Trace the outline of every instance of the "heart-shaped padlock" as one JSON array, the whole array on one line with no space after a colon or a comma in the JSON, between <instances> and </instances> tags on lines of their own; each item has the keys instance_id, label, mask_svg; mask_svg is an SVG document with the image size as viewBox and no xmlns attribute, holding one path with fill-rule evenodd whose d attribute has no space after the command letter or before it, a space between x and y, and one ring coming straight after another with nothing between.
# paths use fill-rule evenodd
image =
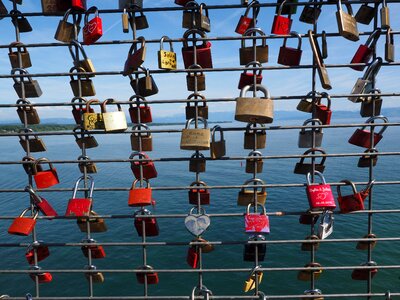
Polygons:
<instances>
[{"instance_id":1,"label":"heart-shaped padlock","mask_svg":"<svg viewBox=\"0 0 400 300\"><path fill-rule=\"evenodd\" d=\"M190 211L188 216L185 219L185 225L188 231L195 236L199 236L205 231L206 231L210 224L210 219L208 215L207 216L203 207L198 210L198 214L193 214L193 210L198 207L193 207Z\"/></svg>"}]
</instances>

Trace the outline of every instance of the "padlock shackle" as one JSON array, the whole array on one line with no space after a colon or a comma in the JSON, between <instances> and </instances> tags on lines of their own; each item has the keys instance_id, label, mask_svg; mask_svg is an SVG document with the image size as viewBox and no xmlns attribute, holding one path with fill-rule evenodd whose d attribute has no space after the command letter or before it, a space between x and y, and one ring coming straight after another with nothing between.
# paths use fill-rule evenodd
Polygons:
<instances>
[{"instance_id":1,"label":"padlock shackle","mask_svg":"<svg viewBox=\"0 0 400 300\"><path fill-rule=\"evenodd\" d=\"M80 75L80 73L84 73L87 71L84 68L80 67L73 67L69 70L71 81L75 80L74 79L74 74L73 74L75 69L76 73L78 79L82 76L86 77L86 80L90 80L89 75L85 74L86 75Z\"/></svg>"},{"instance_id":2,"label":"padlock shackle","mask_svg":"<svg viewBox=\"0 0 400 300\"><path fill-rule=\"evenodd\" d=\"M145 125L147 124L140 123L138 124L137 124L133 126L132 125L132 130L141 130L141 126L142 127L146 129L146 131L149 131L150 130L149 126ZM141 135L141 132L137 132L139 133L132 133L138 136ZM146 132L147 137L148 136L151 136L151 133L149 132Z\"/></svg>"},{"instance_id":3,"label":"padlock shackle","mask_svg":"<svg viewBox=\"0 0 400 300\"><path fill-rule=\"evenodd\" d=\"M18 70L21 75L29 75L28 71L26 69L20 68L13 68L11 71L11 75L14 75ZM23 82L24 80L25 77L21 77L19 82L17 79L17 77L13 77L13 80L16 84L20 84L22 80ZM29 77L26 77L29 82L32 82L32 78L28 76Z\"/></svg>"},{"instance_id":4,"label":"padlock shackle","mask_svg":"<svg viewBox=\"0 0 400 300\"><path fill-rule=\"evenodd\" d=\"M266 215L266 210L265 206L260 203L257 203L256 206L261 206L262 208L262 214L265 215ZM253 203L249 203L247 206L246 213L247 215L250 214L250 207L254 206L254 204Z\"/></svg>"},{"instance_id":5,"label":"padlock shackle","mask_svg":"<svg viewBox=\"0 0 400 300\"><path fill-rule=\"evenodd\" d=\"M86 175L86 179L89 180L90 183L89 188L89 194L88 198L93 198L94 184L94 180L90 175ZM78 188L79 185L82 180L85 180L85 176L80 176L82 177L79 177L75 184L73 191L72 199L75 199L76 197L77 192Z\"/></svg>"},{"instance_id":6,"label":"padlock shackle","mask_svg":"<svg viewBox=\"0 0 400 300\"><path fill-rule=\"evenodd\" d=\"M309 149L303 153L303 156L310 154L308 153L316 152L320 152L321 154L325 154L327 153L323 150L319 148L312 148L310 149ZM322 157L320 164L321 165L323 165L326 159L326 157ZM300 164L303 164L306 157L302 157L300 160Z\"/></svg>"},{"instance_id":7,"label":"padlock shackle","mask_svg":"<svg viewBox=\"0 0 400 300\"><path fill-rule=\"evenodd\" d=\"M297 32L295 31L291 31L290 34L290 36L294 36L298 38L298 43L297 50L301 50L302 44L302 40L301 35ZM284 38L283 47L286 47L286 44L288 37L286 37Z\"/></svg>"},{"instance_id":8,"label":"padlock shackle","mask_svg":"<svg viewBox=\"0 0 400 300\"><path fill-rule=\"evenodd\" d=\"M81 107L86 105L87 101L86 99L82 97L77 96L73 98L72 97L71 103L75 103L72 106L73 109L76 110L76 106L80 106ZM75 105L76 100L77 101L80 103L77 105Z\"/></svg>"},{"instance_id":9,"label":"padlock shackle","mask_svg":"<svg viewBox=\"0 0 400 300\"><path fill-rule=\"evenodd\" d=\"M280 16L282 14L283 6L286 4L287 0L285 0L281 2L279 6L277 15Z\"/></svg>"},{"instance_id":10,"label":"padlock shackle","mask_svg":"<svg viewBox=\"0 0 400 300\"><path fill-rule=\"evenodd\" d=\"M188 69L201 69L202 71L202 67L198 64L193 64L189 66ZM203 73L201 70L201 75ZM189 74L191 73L189 72L188 72ZM197 72L192 72L195 73Z\"/></svg>"},{"instance_id":11,"label":"padlock shackle","mask_svg":"<svg viewBox=\"0 0 400 300\"><path fill-rule=\"evenodd\" d=\"M373 121L378 120L378 119L383 121L383 124L388 123L388 119L384 116L382 115L378 115L380 116L374 116L367 119L365 123L368 124L372 123ZM381 125L383 126L381 130L377 133L380 135L382 135L385 130L386 130L388 126L386 125ZM364 129L369 125L366 125L361 128Z\"/></svg>"},{"instance_id":12,"label":"padlock shackle","mask_svg":"<svg viewBox=\"0 0 400 300\"><path fill-rule=\"evenodd\" d=\"M313 123L318 123L319 125L323 125L321 121L319 119L315 118L310 118L312 119L307 119L303 124L303 126L305 126L310 123L315 122ZM303 128L302 130L303 132L305 128ZM320 127L319 129L321 129Z\"/></svg>"},{"instance_id":13,"label":"padlock shackle","mask_svg":"<svg viewBox=\"0 0 400 300\"><path fill-rule=\"evenodd\" d=\"M224 138L224 134L221 126L217 125L216 125L211 129L211 133L212 141L215 142L215 137L216 131L219 131L220 132L221 142Z\"/></svg>"},{"instance_id":14,"label":"padlock shackle","mask_svg":"<svg viewBox=\"0 0 400 300\"><path fill-rule=\"evenodd\" d=\"M35 160L35 162L32 167L33 169L33 173L36 174L37 172L37 165L42 163L46 163L47 162L50 168L50 169L54 169L53 168L52 162L51 164L47 158L38 158L40 159Z\"/></svg>"},{"instance_id":15,"label":"padlock shackle","mask_svg":"<svg viewBox=\"0 0 400 300\"><path fill-rule=\"evenodd\" d=\"M316 170L314 172L314 178L315 176L315 175L319 177L320 177L320 178L322 182L322 184L326 184L325 178L324 177L321 172L320 172ZM307 175L307 185L312 185L311 180L311 172L308 172Z\"/></svg>"},{"instance_id":16,"label":"padlock shackle","mask_svg":"<svg viewBox=\"0 0 400 300\"><path fill-rule=\"evenodd\" d=\"M243 187L241 189L242 193L246 188L250 188L257 189L259 188L258 184L250 185L250 183L259 183L261 185L265 185L265 182L263 180L255 178L256 179L250 179L244 182ZM261 187L261 192L264 193L266 189L265 187Z\"/></svg>"},{"instance_id":17,"label":"padlock shackle","mask_svg":"<svg viewBox=\"0 0 400 300\"><path fill-rule=\"evenodd\" d=\"M204 158L205 160L205 156L200 152L196 152L189 158L193 159L191 158Z\"/></svg>"},{"instance_id":18,"label":"padlock shackle","mask_svg":"<svg viewBox=\"0 0 400 300\"><path fill-rule=\"evenodd\" d=\"M167 40L168 40L168 42L170 46L170 52L174 52L173 48L173 44L172 40L167 36L165 35L161 37L160 42L160 50L164 50L163 45L164 41Z\"/></svg>"},{"instance_id":19,"label":"padlock shackle","mask_svg":"<svg viewBox=\"0 0 400 300\"><path fill-rule=\"evenodd\" d=\"M190 34L197 34L201 36L202 39L207 38L206 34L202 31L198 29L190 29L186 31L183 36L183 44L184 48L188 48L188 38ZM203 41L203 46L206 46L207 44L206 40Z\"/></svg>"},{"instance_id":20,"label":"padlock shackle","mask_svg":"<svg viewBox=\"0 0 400 300\"><path fill-rule=\"evenodd\" d=\"M101 105L101 109L102 113L106 113L107 112L106 109L106 105L109 104L115 104L117 106L118 110L118 111L122 111L122 109L121 104L114 99L113 98L109 98L105 100L104 100L102 104Z\"/></svg>"},{"instance_id":21,"label":"padlock shackle","mask_svg":"<svg viewBox=\"0 0 400 300\"><path fill-rule=\"evenodd\" d=\"M88 58L86 53L81 43L80 43L76 40L71 40L69 45L68 46L70 53L73 59L73 61L78 62L79 60L75 54L72 48L74 45L79 50L85 60L89 59ZM85 70L84 71L85 73Z\"/></svg>"},{"instance_id":22,"label":"padlock shackle","mask_svg":"<svg viewBox=\"0 0 400 300\"><path fill-rule=\"evenodd\" d=\"M248 154L248 157L255 156L262 156L262 153L260 151L254 150L252 151Z\"/></svg>"},{"instance_id":23,"label":"padlock shackle","mask_svg":"<svg viewBox=\"0 0 400 300\"><path fill-rule=\"evenodd\" d=\"M204 124L204 129L205 129L209 128L207 126L207 121L206 119L202 117L199 117L196 119ZM192 118L186 121L185 129L189 129L190 125L194 120L195 122L195 118Z\"/></svg>"},{"instance_id":24,"label":"padlock shackle","mask_svg":"<svg viewBox=\"0 0 400 300\"><path fill-rule=\"evenodd\" d=\"M31 198L35 201L33 202L37 202L41 203L42 201L42 200L34 190L32 186L30 185L29 185L25 187L24 191L29 193Z\"/></svg>"},{"instance_id":25,"label":"padlock shackle","mask_svg":"<svg viewBox=\"0 0 400 300\"><path fill-rule=\"evenodd\" d=\"M206 100L205 96L203 94L197 93L194 93L190 94L187 98L187 100L189 100L193 98L197 99L198 98L202 98L200 99ZM190 101L188 101L187 103L189 106L190 102ZM203 103L206 104L205 100Z\"/></svg>"},{"instance_id":26,"label":"padlock shackle","mask_svg":"<svg viewBox=\"0 0 400 300\"><path fill-rule=\"evenodd\" d=\"M371 33L366 42L365 45L366 46L370 48L374 48L381 34L382 29L378 27Z\"/></svg>"},{"instance_id":27,"label":"padlock shackle","mask_svg":"<svg viewBox=\"0 0 400 300\"><path fill-rule=\"evenodd\" d=\"M259 1L255 0L252 0L248 5L245 12L245 14L243 15L247 17L249 13L251 8L255 8L255 16L254 14L253 18L257 19L258 15L260 11Z\"/></svg>"},{"instance_id":28,"label":"padlock shackle","mask_svg":"<svg viewBox=\"0 0 400 300\"><path fill-rule=\"evenodd\" d=\"M19 133L34 133L32 129L28 128L23 128L19 130ZM29 140L29 135L22 135L18 137L21 139L19 140ZM34 134L31 135L35 138L38 138L38 135Z\"/></svg>"},{"instance_id":29,"label":"padlock shackle","mask_svg":"<svg viewBox=\"0 0 400 300\"><path fill-rule=\"evenodd\" d=\"M68 18L71 13L73 14L74 10L71 8L69 9L65 12L65 13L63 17L63 21L66 22L67 22ZM77 12L78 17L75 24L74 22L73 25L79 25L82 19L82 14L78 13Z\"/></svg>"},{"instance_id":30,"label":"padlock shackle","mask_svg":"<svg viewBox=\"0 0 400 300\"><path fill-rule=\"evenodd\" d=\"M246 125L246 133L250 133L250 131L255 131L253 132L260 131L265 131L266 129L265 125L260 123L248 123L248 125ZM261 125L259 126L261 127L257 127L257 124ZM254 127L251 126L255 125L254 126Z\"/></svg>"},{"instance_id":31,"label":"padlock shackle","mask_svg":"<svg viewBox=\"0 0 400 300\"><path fill-rule=\"evenodd\" d=\"M138 107L143 103L146 108L148 105L147 101L144 96L138 95L134 95L129 98L130 103L131 102L133 102L133 99L137 99L135 101L136 106ZM130 104L130 107L133 107L133 104Z\"/></svg>"},{"instance_id":32,"label":"padlock shackle","mask_svg":"<svg viewBox=\"0 0 400 300\"><path fill-rule=\"evenodd\" d=\"M16 102L17 106L19 104L23 104L31 106L32 103L27 99L18 99Z\"/></svg>"},{"instance_id":33,"label":"padlock shackle","mask_svg":"<svg viewBox=\"0 0 400 300\"><path fill-rule=\"evenodd\" d=\"M206 183L203 181L195 181L190 184L191 188L193 186L202 186L207 187Z\"/></svg>"},{"instance_id":34,"label":"padlock shackle","mask_svg":"<svg viewBox=\"0 0 400 300\"><path fill-rule=\"evenodd\" d=\"M186 3L184 7L186 8L193 7L192 9L194 9L199 7L199 4L195 1L190 1Z\"/></svg>"},{"instance_id":35,"label":"padlock shackle","mask_svg":"<svg viewBox=\"0 0 400 300\"><path fill-rule=\"evenodd\" d=\"M144 37L142 36L138 36L140 37L137 37L135 41L133 41L131 46L129 50L129 54L133 54L134 50L135 52L136 44L138 44L140 41L141 47L142 48L144 48L146 43L146 41Z\"/></svg>"},{"instance_id":36,"label":"padlock shackle","mask_svg":"<svg viewBox=\"0 0 400 300\"><path fill-rule=\"evenodd\" d=\"M96 103L100 104L100 101L96 99L92 99L86 102L86 111L89 112L91 107L89 106L92 104Z\"/></svg>"},{"instance_id":37,"label":"padlock shackle","mask_svg":"<svg viewBox=\"0 0 400 300\"><path fill-rule=\"evenodd\" d=\"M245 68L243 72L244 74L248 71L246 69L252 66L254 67L256 66L260 68L262 67L262 64L258 61L252 61L245 65ZM262 73L262 69L258 69L258 74L256 75L260 76Z\"/></svg>"},{"instance_id":38,"label":"padlock shackle","mask_svg":"<svg viewBox=\"0 0 400 300\"><path fill-rule=\"evenodd\" d=\"M320 289L308 289L310 290L305 290L304 293L304 295L322 295L322 293Z\"/></svg>"},{"instance_id":39,"label":"padlock shackle","mask_svg":"<svg viewBox=\"0 0 400 300\"><path fill-rule=\"evenodd\" d=\"M95 6L94 6L90 7L90 8L86 10L85 15L84 22L85 26L89 21L88 19L90 14L92 13L96 16L94 17L99 17L99 12L97 7Z\"/></svg>"},{"instance_id":40,"label":"padlock shackle","mask_svg":"<svg viewBox=\"0 0 400 300\"><path fill-rule=\"evenodd\" d=\"M348 14L352 16L353 18L353 11L350 3L345 3L346 9L347 7ZM337 0L337 5L338 11L341 11L342 9L342 4L341 0Z\"/></svg>"},{"instance_id":41,"label":"padlock shackle","mask_svg":"<svg viewBox=\"0 0 400 300\"><path fill-rule=\"evenodd\" d=\"M134 180L132 184L131 189L135 189L136 187L137 182L141 181L139 180L141 179L138 179ZM146 182L146 188L150 188L150 183L148 179L144 178L141 180Z\"/></svg>"},{"instance_id":42,"label":"padlock shackle","mask_svg":"<svg viewBox=\"0 0 400 300\"><path fill-rule=\"evenodd\" d=\"M379 71L381 67L382 63L382 59L381 57L377 57L368 67L363 77L361 78L364 80L368 80L372 81L373 79Z\"/></svg>"},{"instance_id":43,"label":"padlock shackle","mask_svg":"<svg viewBox=\"0 0 400 300\"><path fill-rule=\"evenodd\" d=\"M200 15L203 15L203 8L205 12L205 16L208 17L209 17L208 9L206 4L205 3L201 3L199 6L199 11Z\"/></svg>"},{"instance_id":44,"label":"padlock shackle","mask_svg":"<svg viewBox=\"0 0 400 300\"><path fill-rule=\"evenodd\" d=\"M352 181L345 179L343 180L341 180L340 183L345 183L345 185L350 185L352 189L353 193L353 195L357 194L358 193L355 185ZM337 191L338 197L342 197L341 191L341 187L343 186L339 185L337 187Z\"/></svg>"},{"instance_id":45,"label":"padlock shackle","mask_svg":"<svg viewBox=\"0 0 400 300\"><path fill-rule=\"evenodd\" d=\"M327 106L328 110L330 109L331 105L331 99L330 95L326 92L324 92L320 93L321 97L319 98L317 103L320 104L322 99L322 98L326 98L327 100Z\"/></svg>"},{"instance_id":46,"label":"padlock shackle","mask_svg":"<svg viewBox=\"0 0 400 300\"><path fill-rule=\"evenodd\" d=\"M256 84L255 87L256 91L260 91L264 93L264 97L260 99L270 99L270 94L267 88L261 84ZM244 98L246 93L249 91L253 91L254 89L254 84L252 85L247 85L243 87L240 93L240 97L243 98Z\"/></svg>"},{"instance_id":47,"label":"padlock shackle","mask_svg":"<svg viewBox=\"0 0 400 300\"><path fill-rule=\"evenodd\" d=\"M12 49L13 47L17 48L17 52L21 52L19 50L22 48L24 52L28 52L27 49L27 48L23 43L18 41L16 41L12 42L9 46L9 53L11 54L13 52Z\"/></svg>"},{"instance_id":48,"label":"padlock shackle","mask_svg":"<svg viewBox=\"0 0 400 300\"><path fill-rule=\"evenodd\" d=\"M33 219L36 220L38 216L38 211L35 209L32 211L32 209L33 208L29 207L25 209L24 209L19 216L19 218L24 217L25 214L29 211L31 211L34 213L33 216L32 220Z\"/></svg>"},{"instance_id":49,"label":"padlock shackle","mask_svg":"<svg viewBox=\"0 0 400 300\"><path fill-rule=\"evenodd\" d=\"M195 209L197 209L198 215L206 215L206 212L204 207L199 207L195 206L191 208L188 215L193 215L194 208Z\"/></svg>"},{"instance_id":50,"label":"padlock shackle","mask_svg":"<svg viewBox=\"0 0 400 300\"><path fill-rule=\"evenodd\" d=\"M135 156L139 156L139 159L142 159L142 157L145 159L149 159L149 156L143 152L132 152L129 158L129 159L133 159Z\"/></svg>"},{"instance_id":51,"label":"padlock shackle","mask_svg":"<svg viewBox=\"0 0 400 300\"><path fill-rule=\"evenodd\" d=\"M369 193L373 186L375 182L375 178L374 180L372 180L369 182L368 183L364 190L361 192L368 193Z\"/></svg>"},{"instance_id":52,"label":"padlock shackle","mask_svg":"<svg viewBox=\"0 0 400 300\"><path fill-rule=\"evenodd\" d=\"M247 29L243 35L244 36L250 36L254 33L259 33L261 37L262 41L262 46L265 47L266 45L266 40L267 38L264 32L261 28L257 27L258 28L251 28ZM246 39L242 39L241 42L241 47L244 48L245 46Z\"/></svg>"}]
</instances>

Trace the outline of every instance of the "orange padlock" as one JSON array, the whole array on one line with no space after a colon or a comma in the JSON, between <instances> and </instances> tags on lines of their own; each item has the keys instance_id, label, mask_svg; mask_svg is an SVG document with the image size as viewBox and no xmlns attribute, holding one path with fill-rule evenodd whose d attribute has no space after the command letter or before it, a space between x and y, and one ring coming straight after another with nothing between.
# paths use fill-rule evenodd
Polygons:
<instances>
[{"instance_id":1,"label":"orange padlock","mask_svg":"<svg viewBox=\"0 0 400 300\"><path fill-rule=\"evenodd\" d=\"M48 188L49 187L53 186L59 183L59 179L56 170L47 158L38 158L33 165L34 180L38 189ZM50 168L46 170L39 171L38 166L38 165L43 162L47 162L48 163Z\"/></svg>"},{"instance_id":2,"label":"orange padlock","mask_svg":"<svg viewBox=\"0 0 400 300\"><path fill-rule=\"evenodd\" d=\"M28 236L30 234L34 227L36 223L36 219L38 215L38 213L36 210L32 217L24 217L24 215L32 208L26 208L20 215L19 217L15 218L13 222L10 226L7 233L11 234L24 236Z\"/></svg>"},{"instance_id":3,"label":"orange padlock","mask_svg":"<svg viewBox=\"0 0 400 300\"><path fill-rule=\"evenodd\" d=\"M139 180L137 178L133 183L131 188L129 192L128 205L131 206L144 206L151 205L152 203L152 189L151 189L149 181L145 179L142 180L146 182L146 187L142 187L136 188L136 185Z\"/></svg>"}]
</instances>

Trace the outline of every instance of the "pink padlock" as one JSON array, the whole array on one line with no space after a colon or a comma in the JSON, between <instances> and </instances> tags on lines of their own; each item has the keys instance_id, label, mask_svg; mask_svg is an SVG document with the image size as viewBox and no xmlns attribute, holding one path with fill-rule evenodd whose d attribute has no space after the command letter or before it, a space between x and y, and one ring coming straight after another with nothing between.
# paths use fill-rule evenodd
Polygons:
<instances>
[{"instance_id":1,"label":"pink padlock","mask_svg":"<svg viewBox=\"0 0 400 300\"><path fill-rule=\"evenodd\" d=\"M327 185L324 176L318 171L314 171L314 176L316 175L322 179L322 183L311 183L311 175L310 171L307 175L307 185L306 190L311 211L312 210L334 210L336 207L335 199L332 192L331 187L328 183Z\"/></svg>"},{"instance_id":2,"label":"pink padlock","mask_svg":"<svg viewBox=\"0 0 400 300\"><path fill-rule=\"evenodd\" d=\"M269 219L266 213L265 205L257 204L262 207L262 212L260 213L250 213L250 207L255 205L252 204L248 204L247 209L245 216L245 232L248 233L270 233L270 226Z\"/></svg>"}]
</instances>

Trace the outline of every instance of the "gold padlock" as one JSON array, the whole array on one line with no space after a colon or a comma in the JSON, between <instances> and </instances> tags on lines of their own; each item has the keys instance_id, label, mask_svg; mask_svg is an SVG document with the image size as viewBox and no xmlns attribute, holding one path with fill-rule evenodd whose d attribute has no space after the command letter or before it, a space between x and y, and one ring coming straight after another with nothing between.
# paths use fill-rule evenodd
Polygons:
<instances>
[{"instance_id":1,"label":"gold padlock","mask_svg":"<svg viewBox=\"0 0 400 300\"><path fill-rule=\"evenodd\" d=\"M14 42L9 45L9 58L11 65L12 68L20 68L18 67L24 68L28 68L32 66L30 55L26 47L23 43L19 42ZM19 54L21 58L21 67L19 64ZM13 48L16 48L16 51L13 51Z\"/></svg>"},{"instance_id":2,"label":"gold padlock","mask_svg":"<svg viewBox=\"0 0 400 300\"><path fill-rule=\"evenodd\" d=\"M207 126L207 121L203 118L197 118L197 122L201 121L204 125L204 128L197 128L191 129L190 124L196 120L194 119L187 120L185 128L182 131L181 137L180 148L184 150L208 150L210 147L210 130Z\"/></svg>"},{"instance_id":3,"label":"gold padlock","mask_svg":"<svg viewBox=\"0 0 400 300\"><path fill-rule=\"evenodd\" d=\"M246 281L245 281L243 289L244 292L247 292L256 288L256 284L257 285L259 286L262 280L263 276L263 272L262 272L258 270L262 267L261 266L262 265L257 266L251 271L250 275Z\"/></svg>"},{"instance_id":4,"label":"gold padlock","mask_svg":"<svg viewBox=\"0 0 400 300\"><path fill-rule=\"evenodd\" d=\"M259 184L260 185L265 185L264 181L260 179L251 179L246 181L243 185L245 186L238 192L237 205L240 206L247 206L250 204L254 204L255 200L259 204L264 205L266 201L267 194L265 186L260 188Z\"/></svg>"},{"instance_id":5,"label":"gold padlock","mask_svg":"<svg viewBox=\"0 0 400 300\"><path fill-rule=\"evenodd\" d=\"M97 173L97 167L95 163L89 160L91 159L87 156L82 155L78 157L78 160L81 161L78 165L81 173L84 173L86 167L86 173L90 174Z\"/></svg>"},{"instance_id":6,"label":"gold padlock","mask_svg":"<svg viewBox=\"0 0 400 300\"><path fill-rule=\"evenodd\" d=\"M94 86L92 81L89 77L91 76L87 75L81 75L79 74L86 71L82 68L81 68L74 67L70 69L70 74L71 72L70 79L71 77L70 84L71 88L75 97L80 97L93 96L96 94ZM77 76L76 80L74 77L74 72Z\"/></svg>"},{"instance_id":7,"label":"gold padlock","mask_svg":"<svg viewBox=\"0 0 400 300\"><path fill-rule=\"evenodd\" d=\"M311 91L305 97L301 99L296 108L298 110L303 112L312 113L313 109L313 101L318 102L318 98L319 100L321 98L319 93L315 91Z\"/></svg>"},{"instance_id":8,"label":"gold padlock","mask_svg":"<svg viewBox=\"0 0 400 300\"><path fill-rule=\"evenodd\" d=\"M382 0L382 8L380 9L381 23L381 28L384 29L389 29L390 27L390 19L389 8L387 5L386 0Z\"/></svg>"},{"instance_id":9,"label":"gold padlock","mask_svg":"<svg viewBox=\"0 0 400 300\"><path fill-rule=\"evenodd\" d=\"M67 22L69 15L73 12L72 9L68 9L65 13L63 19L61 20L60 21L55 34L54 38L59 41L62 42L71 42L72 40L76 40L80 30L80 26L79 25L81 21L82 17L82 14L77 14L77 17L76 22L72 23Z\"/></svg>"},{"instance_id":10,"label":"gold padlock","mask_svg":"<svg viewBox=\"0 0 400 300\"><path fill-rule=\"evenodd\" d=\"M28 144L30 152L41 152L46 151L46 147L42 139L41 139L36 135L35 134L33 138L29 138L29 135L19 135L20 141L19 141L25 152L28 152ZM33 130L28 128L24 128L26 129L21 129L20 128L19 133L32 133L33 135Z\"/></svg>"},{"instance_id":11,"label":"gold padlock","mask_svg":"<svg viewBox=\"0 0 400 300\"><path fill-rule=\"evenodd\" d=\"M88 221L90 229L90 232L96 233L103 232L107 231L107 227L105 222L103 218L98 218L98 214L94 211L92 210L90 213L89 218L78 218L77 220L77 224L81 232L88 232L88 228L87 221Z\"/></svg>"},{"instance_id":12,"label":"gold padlock","mask_svg":"<svg viewBox=\"0 0 400 300\"><path fill-rule=\"evenodd\" d=\"M86 53L83 47L78 41L74 40L72 40L69 46L69 50L71 55L73 59L73 63L76 68L79 68L84 70L84 72L96 72L96 71L92 62L91 59L88 58ZM86 75L89 77L95 77L95 74ZM80 53L78 57L74 51L74 50ZM82 59L78 59L79 56ZM76 49L73 49L73 45L74 47Z\"/></svg>"},{"instance_id":13,"label":"gold padlock","mask_svg":"<svg viewBox=\"0 0 400 300\"><path fill-rule=\"evenodd\" d=\"M218 125L216 125L212 128L211 133L210 153L211 159L215 159L223 157L226 153L226 144L224 139L223 132L222 128ZM220 140L216 142L216 131L220 131Z\"/></svg>"},{"instance_id":14,"label":"gold padlock","mask_svg":"<svg viewBox=\"0 0 400 300\"><path fill-rule=\"evenodd\" d=\"M177 63L176 54L173 49L173 45L172 42L168 36L163 36L160 40L160 49L158 52L158 65L160 69L173 70L177 69ZM170 50L168 51L163 49L163 44L165 40L168 40L170 46Z\"/></svg>"},{"instance_id":15,"label":"gold padlock","mask_svg":"<svg viewBox=\"0 0 400 300\"><path fill-rule=\"evenodd\" d=\"M251 62L256 61L260 63L264 63L268 62L268 46L266 43L266 36L264 32L260 29L258 28L250 28L242 35L245 36L252 36L253 33L257 33L261 34L262 44L258 46L256 46L256 54L254 58L254 51L253 46L247 47L245 47L245 39L241 39L241 47L239 50L240 61L240 65L246 65L250 63Z\"/></svg>"},{"instance_id":16,"label":"gold padlock","mask_svg":"<svg viewBox=\"0 0 400 300\"><path fill-rule=\"evenodd\" d=\"M132 127L132 130L137 130L141 131L137 133L132 133L130 138L131 140L131 149L135 151L144 151L148 152L153 150L152 140L152 136L150 132L149 133L150 128L147 125L143 124L139 124ZM147 132L144 133L141 129L143 127Z\"/></svg>"},{"instance_id":17,"label":"gold padlock","mask_svg":"<svg viewBox=\"0 0 400 300\"><path fill-rule=\"evenodd\" d=\"M204 100L201 105L199 102L196 102L194 106L190 106L190 101L187 102L187 105L185 109L186 116L186 120L196 118L196 109L197 111L197 116L206 119L208 119L208 108L205 96L201 94L198 94L194 93L190 95L189 95L187 99L189 100L193 98L196 100L200 97L203 101Z\"/></svg>"},{"instance_id":18,"label":"gold padlock","mask_svg":"<svg viewBox=\"0 0 400 300\"><path fill-rule=\"evenodd\" d=\"M107 99L102 103L101 108L103 118L104 126L106 132L118 132L125 131L127 128L127 123L125 114L122 110L121 106L116 100L109 98L111 99ZM113 104L117 105L118 111L114 112L107 112L106 109L106 105L108 104Z\"/></svg>"},{"instance_id":19,"label":"gold padlock","mask_svg":"<svg viewBox=\"0 0 400 300\"><path fill-rule=\"evenodd\" d=\"M345 5L348 11L347 13L342 10L342 5L341 0L338 0L337 5L338 10L336 13L336 17L338 26L339 34L349 40L354 41L358 41L359 39L359 34L357 26L357 22L353 14L352 8L350 3L346 3Z\"/></svg>"},{"instance_id":20,"label":"gold padlock","mask_svg":"<svg viewBox=\"0 0 400 300\"><path fill-rule=\"evenodd\" d=\"M38 124L40 123L40 119L36 109L34 108L28 100L20 99L15 103L18 105L20 104L22 106L18 106L17 111L18 116L19 116L21 123L25 124L25 114L26 116L26 123L29 125Z\"/></svg>"},{"instance_id":21,"label":"gold padlock","mask_svg":"<svg viewBox=\"0 0 400 300\"><path fill-rule=\"evenodd\" d=\"M245 172L253 174L254 173L262 173L263 167L263 162L262 158L256 158L262 156L262 153L258 151L251 151L249 154L247 160L246 158L246 163Z\"/></svg>"},{"instance_id":22,"label":"gold padlock","mask_svg":"<svg viewBox=\"0 0 400 300\"><path fill-rule=\"evenodd\" d=\"M103 274L99 272L90 272L86 273L85 272L85 276L88 281L90 280L91 277L93 283L103 283L105 279ZM91 270L96 270L96 267L93 265L89 266L86 266L86 269Z\"/></svg>"},{"instance_id":23,"label":"gold padlock","mask_svg":"<svg viewBox=\"0 0 400 300\"><path fill-rule=\"evenodd\" d=\"M188 69L194 70L192 71L188 71L188 75L187 73L186 78L187 87L188 91L196 91L196 87L197 87L197 91L202 91L206 89L205 76L203 72L202 71L202 67L198 64L194 64L190 66L189 67Z\"/></svg>"},{"instance_id":24,"label":"gold padlock","mask_svg":"<svg viewBox=\"0 0 400 300\"><path fill-rule=\"evenodd\" d=\"M318 279L320 276L323 270L321 268L320 270L321 266L319 263L315 262L307 264L303 267L308 268L317 268L319 269L311 270L307 270L307 269L299 271L297 278L298 280L305 281L311 281L311 279L314 275L314 279Z\"/></svg>"},{"instance_id":25,"label":"gold padlock","mask_svg":"<svg viewBox=\"0 0 400 300\"><path fill-rule=\"evenodd\" d=\"M261 149L265 148L266 144L266 136L265 127L262 123L258 128L257 124L254 124L250 123L246 126L246 130L244 134L244 149Z\"/></svg>"},{"instance_id":26,"label":"gold padlock","mask_svg":"<svg viewBox=\"0 0 400 300\"><path fill-rule=\"evenodd\" d=\"M86 110L83 115L83 126L85 130L104 129L104 122L102 113L99 113L91 112L92 110L90 106L92 104L96 103L100 103L100 101L95 99L93 99L86 102Z\"/></svg>"}]
</instances>

